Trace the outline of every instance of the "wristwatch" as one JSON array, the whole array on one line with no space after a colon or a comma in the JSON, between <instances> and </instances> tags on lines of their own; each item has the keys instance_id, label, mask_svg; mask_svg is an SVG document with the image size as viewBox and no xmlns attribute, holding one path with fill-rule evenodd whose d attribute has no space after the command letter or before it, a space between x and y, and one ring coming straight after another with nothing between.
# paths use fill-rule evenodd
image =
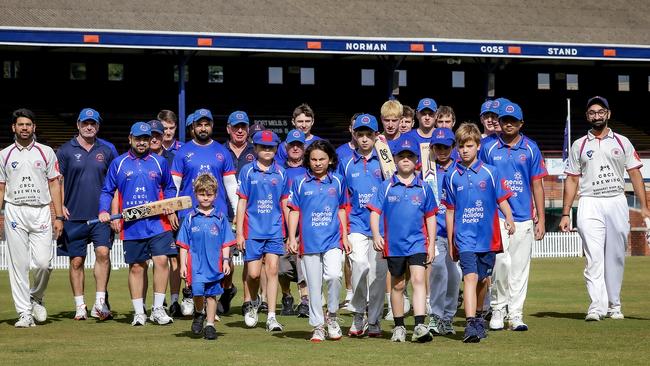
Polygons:
<instances>
[{"instance_id":1,"label":"wristwatch","mask_svg":"<svg viewBox=\"0 0 650 366\"><path fill-rule=\"evenodd\" d=\"M229 257L224 257L223 260L225 262L230 262L231 260L231 258Z\"/></svg>"},{"instance_id":2,"label":"wristwatch","mask_svg":"<svg viewBox=\"0 0 650 366\"><path fill-rule=\"evenodd\" d=\"M63 216L57 216L56 215L55 220L61 221L65 221L65 217Z\"/></svg>"}]
</instances>

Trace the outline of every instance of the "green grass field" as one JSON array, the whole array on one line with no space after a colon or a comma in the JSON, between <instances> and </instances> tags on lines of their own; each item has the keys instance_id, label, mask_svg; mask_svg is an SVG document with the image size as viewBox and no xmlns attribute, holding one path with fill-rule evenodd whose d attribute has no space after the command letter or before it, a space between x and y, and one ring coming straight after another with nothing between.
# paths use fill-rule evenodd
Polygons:
<instances>
[{"instance_id":1,"label":"green grass field","mask_svg":"<svg viewBox=\"0 0 650 366\"><path fill-rule=\"evenodd\" d=\"M488 339L478 344L463 344L461 340L464 319L456 318L455 325L459 335L447 338L438 337L428 344L393 344L389 340L392 323L383 322L384 339L351 339L344 337L341 341L312 344L308 341L311 329L306 320L292 317L278 317L286 327L282 334L269 334L264 329L265 314L261 314L257 329L245 329L240 314L241 295L234 301L233 315L223 317L217 328L220 337L214 343L190 336L190 320L178 320L171 326L130 327L131 307L127 289L126 270L113 271L111 282L111 303L116 314L115 320L104 322L91 321L73 322L73 303L65 270L54 271L45 302L50 315L47 323L30 329L16 329L12 327L16 319L6 271L0 273L0 364L114 364L194 364L281 365L299 364L322 365L345 364L390 364L399 365L436 364L489 364L493 365L582 364L621 365L648 364L650 333L650 309L647 305L650 297L650 258L633 257L628 259L623 290L623 310L627 318L621 321L605 320L598 323L587 323L583 320L588 301L582 275L583 259L541 259L533 261L525 319L531 331L518 333L508 331L490 332ZM86 301L92 303L94 295L94 285L88 272ZM351 315L343 311L343 330L346 334L351 321ZM409 317L406 322L410 337L414 318Z\"/></svg>"}]
</instances>

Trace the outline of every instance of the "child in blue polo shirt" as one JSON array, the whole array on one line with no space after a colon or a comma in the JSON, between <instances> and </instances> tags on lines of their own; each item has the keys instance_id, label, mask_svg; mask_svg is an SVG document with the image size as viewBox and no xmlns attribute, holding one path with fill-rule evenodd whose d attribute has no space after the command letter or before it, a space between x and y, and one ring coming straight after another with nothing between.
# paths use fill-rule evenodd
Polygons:
<instances>
[{"instance_id":1,"label":"child in blue polo shirt","mask_svg":"<svg viewBox=\"0 0 650 366\"><path fill-rule=\"evenodd\" d=\"M289 217L289 250L300 255L303 272L309 292L309 323L314 327L311 342L321 342L325 340L325 331L324 326L326 321L328 337L332 340L338 340L342 337L337 318L342 274L342 249L349 254L351 249L347 239L346 190L343 179L340 175L333 173L337 167L338 160L334 149L330 143L324 140L317 140L308 147L305 154L305 165L308 170L302 178L293 181L288 203L291 210ZM324 317L322 302L322 286L324 280L328 285L327 318ZM296 238L297 229L300 235L300 244Z\"/></svg>"},{"instance_id":2,"label":"child in blue polo shirt","mask_svg":"<svg viewBox=\"0 0 650 366\"><path fill-rule=\"evenodd\" d=\"M245 293L243 308L245 324L252 329L258 322L257 311L257 296L260 284L263 257L266 277L266 292L268 300L268 313L266 327L268 331L282 331L284 327L275 319L276 303L278 283L278 273L279 257L284 255L284 236L283 215L281 201L285 199L283 193L287 178L285 170L275 162L274 158L280 141L278 136L270 130L264 130L256 133L253 137L256 159L242 168L239 175L239 188L237 192L239 198L236 223L237 227L237 245L240 251L244 251L244 260L247 266L247 272L245 281L249 291Z\"/></svg>"},{"instance_id":3,"label":"child in blue polo shirt","mask_svg":"<svg viewBox=\"0 0 650 366\"><path fill-rule=\"evenodd\" d=\"M501 236L498 208L505 214L504 226L510 236L515 230L511 209L507 201L512 194L498 172L493 166L485 164L476 158L480 145L480 131L474 123L462 123L456 132L456 140L461 160L452 171L445 175L443 186L443 201L447 208L446 217L448 243L455 259L459 259L464 281L464 305L467 321L463 341L467 343L476 343L487 336L483 319L476 316L477 304L483 304L488 284L488 278L492 272L495 260L495 254L502 251Z\"/></svg>"},{"instance_id":4,"label":"child in blue polo shirt","mask_svg":"<svg viewBox=\"0 0 650 366\"><path fill-rule=\"evenodd\" d=\"M403 295L406 286L405 275L407 264L411 275L410 279L413 287L413 306L415 318L415 326L411 341L424 342L430 341L432 337L424 323L426 308L426 287L425 283L426 267L434 258L436 227L435 213L437 209L433 192L430 186L415 174L415 169L418 159L419 144L415 138L409 135L404 135L399 138L395 144L394 156L398 171L389 179L383 182L366 207L372 211L370 215L370 225L375 250L382 251L387 260L388 271L391 275L391 300L395 325L391 341L403 343L406 339L406 330L404 326ZM381 235L379 221L382 214L384 222L384 236Z\"/></svg>"},{"instance_id":5,"label":"child in blue polo shirt","mask_svg":"<svg viewBox=\"0 0 650 366\"><path fill-rule=\"evenodd\" d=\"M192 285L194 299L194 317L191 327L192 334L203 334L205 339L213 340L218 337L214 326L217 306L216 297L224 292L220 282L224 276L230 274L230 247L236 243L226 215L222 212L218 212L213 205L218 188L216 179L211 174L201 174L193 183L193 187L198 204L183 220L178 233L177 244L180 248L180 273L182 278ZM207 320L205 328L202 323Z\"/></svg>"}]
</instances>

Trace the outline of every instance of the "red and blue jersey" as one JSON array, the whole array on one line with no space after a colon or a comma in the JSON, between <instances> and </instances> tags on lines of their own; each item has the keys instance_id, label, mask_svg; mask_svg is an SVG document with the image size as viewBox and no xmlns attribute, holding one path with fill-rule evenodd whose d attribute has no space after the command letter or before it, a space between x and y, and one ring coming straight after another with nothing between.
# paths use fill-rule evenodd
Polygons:
<instances>
[{"instance_id":1,"label":"red and blue jersey","mask_svg":"<svg viewBox=\"0 0 650 366\"><path fill-rule=\"evenodd\" d=\"M454 170L456 163L457 162L451 161L451 164L446 168L437 163L436 164L436 170L437 178L436 176L437 188L437 205L438 209L436 214L437 226L437 235L442 237L447 238L446 213L446 206L442 203L445 197L444 194L443 184L446 174ZM425 181L431 185L431 182L425 177ZM431 187L433 192L434 187Z\"/></svg>"},{"instance_id":2,"label":"red and blue jersey","mask_svg":"<svg viewBox=\"0 0 650 366\"><path fill-rule=\"evenodd\" d=\"M353 146L352 147L350 142L345 142L347 143L340 145L337 149L336 147L336 152L339 162L346 160L350 157L355 150Z\"/></svg>"},{"instance_id":3,"label":"red and blue jersey","mask_svg":"<svg viewBox=\"0 0 650 366\"><path fill-rule=\"evenodd\" d=\"M514 221L521 222L533 219L534 209L532 186L534 180L542 179L548 174L544 164L544 160L540 150L535 142L522 134L520 140L512 146L507 145L500 137L494 138L481 147L479 158L486 163L497 168L505 183L512 192L512 196L508 200L511 207ZM499 217L504 218L503 213L499 212Z\"/></svg>"},{"instance_id":4,"label":"red and blue jersey","mask_svg":"<svg viewBox=\"0 0 650 366\"><path fill-rule=\"evenodd\" d=\"M372 236L370 228L369 221L370 213L366 207L372 196L377 193L383 181L380 163L377 154L373 148L371 156L367 159L355 151L345 160L339 161L339 174L343 176L349 197L350 211L348 216L349 220L349 233L360 233L367 236ZM383 222L380 220L380 232L383 233Z\"/></svg>"},{"instance_id":5,"label":"red and blue jersey","mask_svg":"<svg viewBox=\"0 0 650 366\"><path fill-rule=\"evenodd\" d=\"M166 160L162 157L154 153L149 153L139 158L130 151L113 160L110 165L99 200L99 213L106 212L110 213L111 202L116 190L118 190L119 206L121 210L131 207L149 203L176 196L176 190ZM120 234L122 240L136 240L149 238L172 229L165 214L122 223L123 229Z\"/></svg>"},{"instance_id":6,"label":"red and blue jersey","mask_svg":"<svg viewBox=\"0 0 650 366\"><path fill-rule=\"evenodd\" d=\"M288 159L287 147L287 143L286 142L282 142L278 147L277 153L275 157L276 162L281 166L285 164L287 159ZM305 149L315 141L323 139L315 135L312 135L311 138L305 140Z\"/></svg>"},{"instance_id":7,"label":"red and blue jersey","mask_svg":"<svg viewBox=\"0 0 650 366\"><path fill-rule=\"evenodd\" d=\"M177 237L177 245L188 251L187 264L189 284L193 281L202 283L220 281L224 276L222 266L222 248L236 244L235 238L227 218L223 213L217 213L215 208L207 215L195 208L183 219Z\"/></svg>"},{"instance_id":8,"label":"red and blue jersey","mask_svg":"<svg viewBox=\"0 0 650 366\"><path fill-rule=\"evenodd\" d=\"M169 148L166 148L163 144L163 149L175 153L181 148L184 144L180 142L177 140L173 140L173 141Z\"/></svg>"},{"instance_id":9,"label":"red and blue jersey","mask_svg":"<svg viewBox=\"0 0 650 366\"><path fill-rule=\"evenodd\" d=\"M110 164L117 156L112 148L97 139L89 151L82 147L76 137L61 146L56 153L59 164L59 169L64 178L64 205L68 210L70 214L69 220L88 220L97 217L100 195Z\"/></svg>"},{"instance_id":10,"label":"red and blue jersey","mask_svg":"<svg viewBox=\"0 0 650 366\"><path fill-rule=\"evenodd\" d=\"M311 254L324 253L333 248L342 248L342 226L338 214L339 209L345 209L347 204L345 184L342 177L335 173L329 173L321 180L315 177L308 171L301 177L293 181L288 203L290 209L299 212L299 229L300 241L299 254Z\"/></svg>"},{"instance_id":11,"label":"red and blue jersey","mask_svg":"<svg viewBox=\"0 0 650 366\"><path fill-rule=\"evenodd\" d=\"M179 194L181 196L191 196L194 205L199 205L193 192L193 182L201 174L210 174L214 176L218 184L218 190L216 199L214 204L217 211L228 215L227 202L227 198L223 182L223 177L229 175L235 175L235 169L230 152L226 150L223 146L215 141L211 141L208 145L200 145L192 140L181 147L175 155L171 170L172 175L181 177L182 181ZM179 217L184 217L192 209L187 209L178 212Z\"/></svg>"},{"instance_id":12,"label":"red and blue jersey","mask_svg":"<svg viewBox=\"0 0 650 366\"><path fill-rule=\"evenodd\" d=\"M263 239L284 238L285 234L281 200L285 198L284 194L287 181L286 171L275 162L264 172L259 166L256 159L242 168L239 175L239 188L237 193L240 198L247 200L247 205L245 209L243 226L245 239Z\"/></svg>"},{"instance_id":13,"label":"red and blue jersey","mask_svg":"<svg viewBox=\"0 0 650 366\"><path fill-rule=\"evenodd\" d=\"M409 256L419 253L427 253L427 239L426 218L436 215L437 209L433 192L429 186L417 176L407 186L400 181L396 174L389 179L383 182L378 191L367 204L368 209L383 216L384 226L384 248L383 253L384 257L401 256Z\"/></svg>"},{"instance_id":14,"label":"red and blue jersey","mask_svg":"<svg viewBox=\"0 0 650 366\"><path fill-rule=\"evenodd\" d=\"M454 215L454 242L457 252L471 252L480 253L493 251L499 253L502 249L498 210L498 204L507 199L512 195L496 168L478 160L469 168L459 163L445 175L443 186L443 203L449 209L455 210Z\"/></svg>"}]
</instances>

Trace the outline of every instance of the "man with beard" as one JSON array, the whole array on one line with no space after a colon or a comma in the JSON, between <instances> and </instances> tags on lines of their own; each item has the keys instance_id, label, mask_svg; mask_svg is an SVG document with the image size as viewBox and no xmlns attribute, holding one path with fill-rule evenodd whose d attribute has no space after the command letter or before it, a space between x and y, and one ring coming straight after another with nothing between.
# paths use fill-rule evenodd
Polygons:
<instances>
[{"instance_id":1,"label":"man with beard","mask_svg":"<svg viewBox=\"0 0 650 366\"><path fill-rule=\"evenodd\" d=\"M612 131L608 124L611 114L608 102L604 97L596 96L588 100L586 118L591 127L587 134L574 142L571 147L566 170L567 178L564 184L563 207L560 229L565 232L570 230L569 214L575 197L579 190L577 221L577 229L582 239L586 260L586 266L584 272L587 290L591 301L585 321L599 321L606 316L619 320L624 318L621 308L620 294L623 277L627 238L630 230L629 219L629 209L624 191L625 183L624 174L626 170L641 208L641 214L644 219L650 218L650 211L647 205L645 188L640 170L642 163L634 147L627 138Z\"/></svg>"}]
</instances>

